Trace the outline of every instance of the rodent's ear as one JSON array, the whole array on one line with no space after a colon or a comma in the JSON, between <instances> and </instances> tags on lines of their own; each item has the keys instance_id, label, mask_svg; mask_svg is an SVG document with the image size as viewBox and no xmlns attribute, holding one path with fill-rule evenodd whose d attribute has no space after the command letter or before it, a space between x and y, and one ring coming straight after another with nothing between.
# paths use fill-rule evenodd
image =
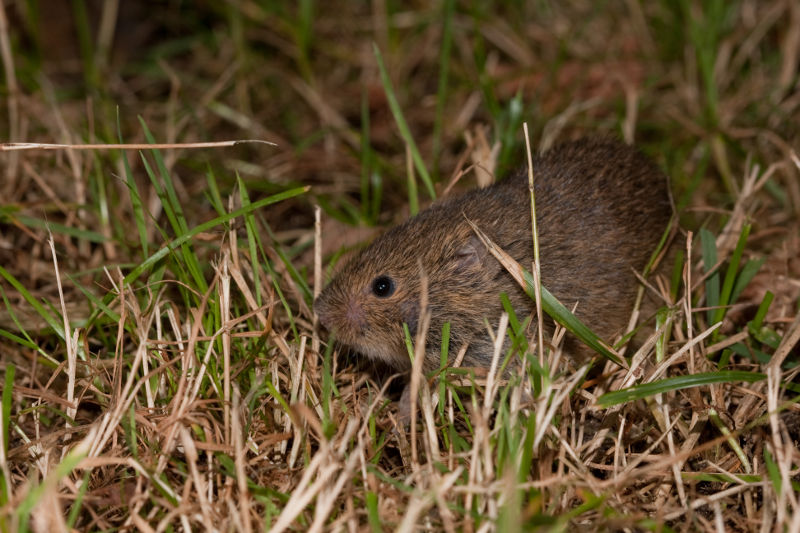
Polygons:
<instances>
[{"instance_id":1,"label":"rodent's ear","mask_svg":"<svg viewBox=\"0 0 800 533\"><path fill-rule=\"evenodd\" d=\"M484 265L489 252L486 247L475 234L472 234L464 244L456 250L455 255L456 264L459 270L470 270Z\"/></svg>"}]
</instances>

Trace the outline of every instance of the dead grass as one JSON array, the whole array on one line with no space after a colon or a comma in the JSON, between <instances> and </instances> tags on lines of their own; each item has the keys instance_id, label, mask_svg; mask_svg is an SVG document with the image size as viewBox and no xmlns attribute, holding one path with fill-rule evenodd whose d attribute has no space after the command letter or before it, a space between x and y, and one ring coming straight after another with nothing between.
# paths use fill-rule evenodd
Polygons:
<instances>
[{"instance_id":1,"label":"dead grass","mask_svg":"<svg viewBox=\"0 0 800 533\"><path fill-rule=\"evenodd\" d=\"M277 149L250 143L215 149L3 151L0 190L0 367L3 371L0 458L0 531L131 530L384 530L507 531L535 529L759 531L800 529L798 367L800 272L800 92L798 82L800 6L788 0L734 2L556 3L492 6L439 3L407 9L388 3L196 3L193 8L110 1L89 4L9 2L0 10L0 56L3 66L0 137L10 143L109 144L198 143L252 138L277 143ZM668 171L680 213L679 256L642 290L663 303L655 334L627 352L626 367L597 362L596 369L578 368L556 348L512 380L453 369L436 380L418 376L420 419L412 431L397 424L394 384L320 339L310 304L343 245L354 246L366 226L403 219L409 206L431 200L400 136L372 44L380 49L403 119L439 194L474 182L524 162L523 119L540 148L575 135L611 133L636 142ZM540 355L512 316L499 329Z\"/></svg>"}]
</instances>

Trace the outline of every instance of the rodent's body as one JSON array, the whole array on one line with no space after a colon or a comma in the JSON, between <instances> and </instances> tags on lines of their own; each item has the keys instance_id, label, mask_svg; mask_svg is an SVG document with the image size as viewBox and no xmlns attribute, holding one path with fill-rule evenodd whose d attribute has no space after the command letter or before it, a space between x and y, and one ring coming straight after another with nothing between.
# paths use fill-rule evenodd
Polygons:
<instances>
[{"instance_id":1,"label":"rodent's body","mask_svg":"<svg viewBox=\"0 0 800 533\"><path fill-rule=\"evenodd\" d=\"M369 357L379 359L402 371L411 367L401 324L407 323L413 336L419 322L420 264L428 280L428 307L431 312L424 367L429 370L439 367L442 325L450 321L450 353L453 358L464 343L470 343L462 366L486 367L491 363L492 345L484 320L495 327L502 312L499 293L506 292L520 320L535 310L534 304L474 234L466 219L475 222L494 242L527 269L531 268L533 251L527 169L523 169L499 183L439 202L386 232L344 266L320 295L314 305L322 324L344 344ZM666 177L652 162L632 148L615 141L574 141L557 147L534 159L534 185L543 285L570 309L577 302L576 315L606 341L625 329L637 288L634 272L642 270L668 223L671 212Z\"/></svg>"}]
</instances>

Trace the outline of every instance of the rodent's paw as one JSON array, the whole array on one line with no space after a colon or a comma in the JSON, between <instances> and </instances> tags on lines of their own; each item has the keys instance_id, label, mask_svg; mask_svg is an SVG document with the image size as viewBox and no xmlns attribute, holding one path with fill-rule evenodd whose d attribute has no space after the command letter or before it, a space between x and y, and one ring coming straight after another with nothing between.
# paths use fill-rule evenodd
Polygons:
<instances>
[{"instance_id":1,"label":"rodent's paw","mask_svg":"<svg viewBox=\"0 0 800 533\"><path fill-rule=\"evenodd\" d=\"M405 429L409 427L413 418L411 410L411 388L410 382L405 385L400 398L397 403L396 421Z\"/></svg>"}]
</instances>

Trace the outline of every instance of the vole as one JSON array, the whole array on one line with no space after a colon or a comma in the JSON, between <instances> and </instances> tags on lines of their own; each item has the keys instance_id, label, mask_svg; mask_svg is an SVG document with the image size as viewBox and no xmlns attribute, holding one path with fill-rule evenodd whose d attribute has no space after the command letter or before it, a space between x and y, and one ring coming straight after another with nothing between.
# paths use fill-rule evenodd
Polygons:
<instances>
[{"instance_id":1,"label":"vole","mask_svg":"<svg viewBox=\"0 0 800 533\"><path fill-rule=\"evenodd\" d=\"M410 370L411 362L404 339L403 323L407 323L413 339L420 319L420 266L428 280L428 307L432 316L426 339L424 367L427 372L439 368L442 325L450 321L450 358L468 342L462 367L489 367L494 349L484 322L496 327L502 312L500 294L506 292L520 321L535 311L535 305L481 241L466 220L472 220L491 240L530 271L533 254L530 200L526 167L493 185L440 201L380 236L341 268L313 304L323 327L335 334L336 340L370 358L381 360L400 371ZM577 303L576 316L607 342L626 327L638 285L633 271L642 271L668 224L672 212L666 175L650 160L635 149L617 141L604 139L569 142L558 146L533 159L535 202L539 238L542 284L568 308Z\"/></svg>"}]
</instances>

